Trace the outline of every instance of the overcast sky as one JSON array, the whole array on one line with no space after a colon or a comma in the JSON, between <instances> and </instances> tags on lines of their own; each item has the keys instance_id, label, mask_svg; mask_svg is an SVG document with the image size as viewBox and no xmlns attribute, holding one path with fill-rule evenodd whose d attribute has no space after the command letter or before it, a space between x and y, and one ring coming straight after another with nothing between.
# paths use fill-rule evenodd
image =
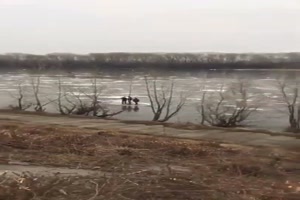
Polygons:
<instances>
[{"instance_id":1,"label":"overcast sky","mask_svg":"<svg viewBox=\"0 0 300 200\"><path fill-rule=\"evenodd\" d=\"M300 0L0 0L0 53L11 52L37 53L41 54L55 52L69 52L78 53L101 52L203 52L213 51L218 52L277 52L300 51Z\"/></svg>"}]
</instances>

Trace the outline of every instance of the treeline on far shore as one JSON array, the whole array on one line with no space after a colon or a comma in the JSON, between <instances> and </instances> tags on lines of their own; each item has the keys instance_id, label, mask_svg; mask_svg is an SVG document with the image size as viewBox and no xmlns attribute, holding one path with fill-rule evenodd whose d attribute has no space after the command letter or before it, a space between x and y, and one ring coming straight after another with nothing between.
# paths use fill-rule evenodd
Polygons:
<instances>
[{"instance_id":1,"label":"treeline on far shore","mask_svg":"<svg viewBox=\"0 0 300 200\"><path fill-rule=\"evenodd\" d=\"M246 54L220 53L97 53L82 55L63 53L56 53L44 55L39 55L15 53L6 54L0 55L0 69L26 69L30 70L43 69L52 69L75 70L105 68L116 70L132 68L132 69L139 68L145 69L152 68L164 69L168 70L172 69L176 70L219 69L299 69L300 63L300 53L292 53Z\"/></svg>"}]
</instances>

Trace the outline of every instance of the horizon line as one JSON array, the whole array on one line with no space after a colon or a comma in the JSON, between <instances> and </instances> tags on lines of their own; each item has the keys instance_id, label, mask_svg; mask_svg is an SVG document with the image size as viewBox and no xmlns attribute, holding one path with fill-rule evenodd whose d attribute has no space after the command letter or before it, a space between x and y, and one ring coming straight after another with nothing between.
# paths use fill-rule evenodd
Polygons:
<instances>
[{"instance_id":1,"label":"horizon line","mask_svg":"<svg viewBox=\"0 0 300 200\"><path fill-rule=\"evenodd\" d=\"M0 53L0 55L18 54L29 55L43 55L60 54L79 55L83 55L102 54L115 54L119 53L128 54L281 54L296 53L300 53L300 51L289 51L269 52L233 52L215 51L211 51L195 52L189 51L175 52L169 51L171 52L165 51L149 51L145 52L123 51L110 51L108 52L96 52L82 53L62 52L58 52L40 53L42 54L36 53L32 53L14 52L10 52Z\"/></svg>"}]
</instances>

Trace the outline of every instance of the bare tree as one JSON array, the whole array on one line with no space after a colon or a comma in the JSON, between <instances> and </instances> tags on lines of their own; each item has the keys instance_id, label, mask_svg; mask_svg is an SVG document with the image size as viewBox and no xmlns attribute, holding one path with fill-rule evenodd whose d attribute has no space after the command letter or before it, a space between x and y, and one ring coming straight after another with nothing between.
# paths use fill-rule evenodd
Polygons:
<instances>
[{"instance_id":1,"label":"bare tree","mask_svg":"<svg viewBox=\"0 0 300 200\"><path fill-rule=\"evenodd\" d=\"M198 111L201 115L201 125L204 125L206 120L204 119L206 119L205 116L205 108L206 100L205 102L206 98L206 92L207 91L203 90L201 101L201 103L199 107L198 106Z\"/></svg>"},{"instance_id":2,"label":"bare tree","mask_svg":"<svg viewBox=\"0 0 300 200\"><path fill-rule=\"evenodd\" d=\"M249 85L243 81L239 81L236 83L231 85L227 88L222 84L219 89L218 93L212 93L208 94L205 90L203 93L200 106L198 106L198 111L201 115L201 123L202 125L206 124L214 126L229 127L234 127L238 125L244 121L254 112L258 109L259 105L258 100L256 95L251 95L248 90ZM256 99L256 104L250 104L249 101Z\"/></svg>"},{"instance_id":3,"label":"bare tree","mask_svg":"<svg viewBox=\"0 0 300 200\"><path fill-rule=\"evenodd\" d=\"M17 93L15 94L10 93L11 96L17 101L16 105L10 105L10 108L14 110L17 110L24 111L28 109L33 105L30 103L25 102L24 98L25 94L24 95L25 89L23 83L24 82L18 82L17 87Z\"/></svg>"},{"instance_id":4,"label":"bare tree","mask_svg":"<svg viewBox=\"0 0 300 200\"><path fill-rule=\"evenodd\" d=\"M40 77L38 74L37 76L31 77L30 81L33 92L34 99L35 103L33 103L34 107L34 110L37 112L44 112L46 110L46 106L56 101L56 99L52 100L48 99L43 99L43 101L41 100L40 93L40 88L41 82Z\"/></svg>"},{"instance_id":5,"label":"bare tree","mask_svg":"<svg viewBox=\"0 0 300 200\"><path fill-rule=\"evenodd\" d=\"M61 102L61 104L64 109L64 111L67 110L71 112L68 114L85 115L87 116L90 115L97 117L103 117L101 118L111 117L119 114L124 111L111 112L108 106L104 105L101 101L101 95L102 95L105 88L103 85L99 84L97 78L93 78L91 81L91 85L90 87L85 89L79 88L73 89L75 88L69 88L69 91L65 94L60 96L65 98L65 102L69 104L69 107L63 106Z\"/></svg>"},{"instance_id":6,"label":"bare tree","mask_svg":"<svg viewBox=\"0 0 300 200\"><path fill-rule=\"evenodd\" d=\"M152 120L154 121L165 122L167 121L179 113L179 112L185 104L186 100L186 97L181 93L179 98L178 100L174 99L174 83L172 80L169 87L160 86L160 88L157 87L157 80L155 79L149 81L147 77L145 75L145 81L146 85L147 93L150 103L152 112L153 112L154 116ZM163 117L161 116L164 115Z\"/></svg>"},{"instance_id":7,"label":"bare tree","mask_svg":"<svg viewBox=\"0 0 300 200\"><path fill-rule=\"evenodd\" d=\"M45 110L45 109L42 105L41 101L40 100L39 94L40 90L40 76L35 77L37 78L31 78L31 85L33 90L33 94L35 99L35 108L34 106L35 111L40 112L46 111Z\"/></svg>"},{"instance_id":8,"label":"bare tree","mask_svg":"<svg viewBox=\"0 0 300 200\"><path fill-rule=\"evenodd\" d=\"M81 90L80 92L88 99L89 103L89 104L87 107L88 114L92 112L92 116L97 116L99 113L104 111L102 104L101 106L101 102L100 98L105 87L102 85L98 84L98 82L97 78L93 78L91 81L91 85L90 90L86 91ZM85 105L84 103L82 104L82 100L80 104L81 105ZM82 106L84 107L86 106Z\"/></svg>"},{"instance_id":9,"label":"bare tree","mask_svg":"<svg viewBox=\"0 0 300 200\"><path fill-rule=\"evenodd\" d=\"M201 125L204 125L205 123L205 111L206 95L207 93L205 89L206 89L206 82L208 74L206 73L205 72L201 90L202 92L201 103L199 107L198 105L198 109L197 107L199 113L201 114Z\"/></svg>"},{"instance_id":10,"label":"bare tree","mask_svg":"<svg viewBox=\"0 0 300 200\"><path fill-rule=\"evenodd\" d=\"M66 93L63 87L63 85L61 81L61 77L60 79L59 77L57 86L58 88L58 97L56 102L54 103L57 103L57 107L60 114L64 115L68 115L73 113L76 108L76 104L72 101L69 100L68 93Z\"/></svg>"},{"instance_id":11,"label":"bare tree","mask_svg":"<svg viewBox=\"0 0 300 200\"><path fill-rule=\"evenodd\" d=\"M286 104L289 116L289 118L290 130L293 132L299 132L300 130L300 106L299 87L299 83L300 82L296 81L293 83L287 84L286 80L282 80L284 81L278 81L279 88L283 98L284 103Z\"/></svg>"}]
</instances>

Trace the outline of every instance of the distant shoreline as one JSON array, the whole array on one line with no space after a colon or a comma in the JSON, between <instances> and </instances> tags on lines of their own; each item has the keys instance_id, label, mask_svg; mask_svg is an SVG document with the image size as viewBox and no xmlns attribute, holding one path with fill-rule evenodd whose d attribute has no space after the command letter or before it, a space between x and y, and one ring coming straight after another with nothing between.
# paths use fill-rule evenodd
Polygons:
<instances>
[{"instance_id":1,"label":"distant shoreline","mask_svg":"<svg viewBox=\"0 0 300 200\"><path fill-rule=\"evenodd\" d=\"M97 70L101 69L106 70L162 70L174 70L178 71L195 70L248 70L252 69L261 70L267 70L274 69L285 70L300 69L300 53L273 53L259 54L255 53L245 54L217 53L160 53L162 54L154 53L95 53L93 54L84 55L70 54L51 54L43 55L21 54L6 54L0 55L0 68L3 69L7 68L12 69L41 70L65 70L69 71L78 70Z\"/></svg>"}]
</instances>

